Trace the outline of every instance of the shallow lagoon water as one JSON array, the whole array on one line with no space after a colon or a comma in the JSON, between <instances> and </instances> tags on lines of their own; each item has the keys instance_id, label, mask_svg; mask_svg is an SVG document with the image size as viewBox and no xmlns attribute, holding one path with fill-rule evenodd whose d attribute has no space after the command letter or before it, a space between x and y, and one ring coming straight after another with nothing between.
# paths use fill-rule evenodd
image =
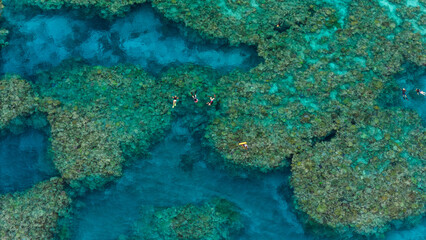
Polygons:
<instances>
[{"instance_id":1,"label":"shallow lagoon water","mask_svg":"<svg viewBox=\"0 0 426 240\"><path fill-rule=\"evenodd\" d=\"M58 174L55 169L53 164L47 153L48 143L46 135L37 130L31 129L27 129L24 133L17 135L10 134L0 139L0 194L25 190L32 187L35 184L41 181L46 180Z\"/></svg>"},{"instance_id":2,"label":"shallow lagoon water","mask_svg":"<svg viewBox=\"0 0 426 240\"><path fill-rule=\"evenodd\" d=\"M193 63L211 67L226 72L238 68L248 70L261 62L254 47L247 46L229 47L223 39L217 42L207 41L194 31L186 29L181 25L169 22L161 17L150 6L145 4L135 9L124 17L110 22L96 17L85 19L74 11L64 11L41 13L16 13L6 8L3 15L10 26L9 46L1 50L0 73L17 73L23 75L32 75L39 71L45 70L58 65L65 59L74 58L85 59L89 64L96 65L111 66L121 63L129 63L139 65L151 73L157 74L170 65Z\"/></svg>"},{"instance_id":3,"label":"shallow lagoon water","mask_svg":"<svg viewBox=\"0 0 426 240\"><path fill-rule=\"evenodd\" d=\"M288 173L278 172L265 175L231 176L224 169L210 167L206 163L209 159L203 159L195 163L191 171L186 171L179 166L182 154L200 154L199 139L194 139L185 127L175 122L173 130L164 141L154 147L151 158L137 160L129 165L124 172L123 177L110 184L103 190L89 193L74 201L74 213L71 227L72 239L117 239L120 235L128 233L139 216L138 209L144 206L172 206L203 201L215 196L222 197L234 202L241 208L247 226L239 239L293 239L297 240L312 239L305 232L285 200L277 193L277 189L284 181ZM94 26L70 13L38 15L27 18L21 16L10 18L11 24L20 27L20 33L12 33L9 47L2 51L2 72L12 72L30 76L40 69L46 70L70 57L81 57L94 65L99 64L110 66L118 63L127 62L141 65L153 73L157 73L170 64L190 62L228 71L236 67L249 68L255 66L259 61L253 49L246 47L234 48L185 39L181 31L164 25L157 15L148 6L133 10L127 17L91 30L89 26ZM23 190L51 175L43 175L44 165L32 165L27 163L34 158L39 162L45 159L43 137L38 132L30 132L20 136L8 136L0 146L9 150L2 152L1 169L0 173L5 192ZM393 230L386 235L388 240L405 239L417 240L426 235L426 224L424 220L418 227L406 230ZM9 164L15 149L19 149L28 154L20 154L17 159L22 158L22 164ZM421 104L413 104L413 108L425 111Z\"/></svg>"}]
</instances>

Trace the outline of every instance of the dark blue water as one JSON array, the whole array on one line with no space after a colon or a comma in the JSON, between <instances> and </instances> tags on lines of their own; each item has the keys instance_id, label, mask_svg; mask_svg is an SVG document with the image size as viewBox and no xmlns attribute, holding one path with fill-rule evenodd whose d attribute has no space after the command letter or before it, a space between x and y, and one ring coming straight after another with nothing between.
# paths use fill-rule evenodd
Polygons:
<instances>
[{"instance_id":1,"label":"dark blue water","mask_svg":"<svg viewBox=\"0 0 426 240\"><path fill-rule=\"evenodd\" d=\"M239 68L247 70L259 64L262 59L257 56L256 48L247 46L233 47L228 46L225 41L206 41L196 32L164 20L148 5L141 5L123 18L119 18L111 22L98 18L83 19L77 12L69 12L61 11L38 14L28 12L22 13L12 11L6 7L3 15L10 27L9 45L1 51L0 73L17 73L23 75L32 75L38 71L45 70L57 65L62 61L69 58L82 58L92 65L112 66L121 63L129 63L139 65L149 72L156 74L173 64L195 63L201 65L210 66L224 72Z\"/></svg>"},{"instance_id":2,"label":"dark blue water","mask_svg":"<svg viewBox=\"0 0 426 240\"><path fill-rule=\"evenodd\" d=\"M30 188L35 184L48 178L58 175L50 158L48 158L47 149L48 143L47 136L38 130L27 129L23 134L17 135L10 134L0 139L0 194L24 190Z\"/></svg>"}]
</instances>

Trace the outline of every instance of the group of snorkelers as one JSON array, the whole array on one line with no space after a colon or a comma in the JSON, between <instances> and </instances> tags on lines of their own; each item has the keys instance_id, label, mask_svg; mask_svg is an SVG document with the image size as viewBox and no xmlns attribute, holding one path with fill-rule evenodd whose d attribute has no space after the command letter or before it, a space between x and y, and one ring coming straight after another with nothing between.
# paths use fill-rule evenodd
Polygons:
<instances>
[{"instance_id":1,"label":"group of snorkelers","mask_svg":"<svg viewBox=\"0 0 426 240\"><path fill-rule=\"evenodd\" d=\"M197 91L193 92L195 93L191 92L191 95L193 99L194 103L198 103L199 100L198 99L196 93L197 95ZM210 101L206 103L208 106L212 106L212 105L214 101L216 96L215 97L215 93L213 97L209 96L210 100ZM177 96L173 96L173 103L172 107L173 109L176 105L177 101L179 98Z\"/></svg>"},{"instance_id":2,"label":"group of snorkelers","mask_svg":"<svg viewBox=\"0 0 426 240\"><path fill-rule=\"evenodd\" d=\"M416 88L416 90L415 90L417 94L417 95L421 95L420 94L424 96L426 96L426 92L419 90L421 89ZM406 93L406 89L404 88L402 88L402 92L403 98L404 100L408 100Z\"/></svg>"},{"instance_id":3,"label":"group of snorkelers","mask_svg":"<svg viewBox=\"0 0 426 240\"><path fill-rule=\"evenodd\" d=\"M193 92L195 93L191 92L191 96L195 104L199 102L199 100L196 94L197 94L197 91ZM211 100L206 103L208 106L212 106L213 103L216 97L215 93L212 98L210 95L209 97L210 99ZM175 95L174 97L173 95L173 103L172 107L173 109L176 105L179 98ZM238 144L240 146L247 150L248 148L247 142L242 142Z\"/></svg>"}]
</instances>

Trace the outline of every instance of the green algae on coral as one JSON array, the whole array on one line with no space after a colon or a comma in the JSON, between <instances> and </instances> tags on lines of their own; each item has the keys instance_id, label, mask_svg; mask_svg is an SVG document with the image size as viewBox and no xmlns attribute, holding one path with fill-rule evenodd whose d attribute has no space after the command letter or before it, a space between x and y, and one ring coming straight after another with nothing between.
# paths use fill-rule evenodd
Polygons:
<instances>
[{"instance_id":1,"label":"green algae on coral","mask_svg":"<svg viewBox=\"0 0 426 240\"><path fill-rule=\"evenodd\" d=\"M56 233L56 229L58 218L64 215L71 201L64 190L63 180L59 178L52 178L51 180L39 183L32 188L26 191L3 195L0 196L0 239L52 239Z\"/></svg>"},{"instance_id":2,"label":"green algae on coral","mask_svg":"<svg viewBox=\"0 0 426 240\"><path fill-rule=\"evenodd\" d=\"M224 199L218 198L214 198L200 206L193 204L188 204L183 206L164 208L146 209L142 212L143 217L135 226L134 231L134 235L128 238L124 237L121 239L157 239L159 238L167 240L178 239L209 239L214 240L225 239L229 239L243 228L239 211L235 204Z\"/></svg>"}]
</instances>

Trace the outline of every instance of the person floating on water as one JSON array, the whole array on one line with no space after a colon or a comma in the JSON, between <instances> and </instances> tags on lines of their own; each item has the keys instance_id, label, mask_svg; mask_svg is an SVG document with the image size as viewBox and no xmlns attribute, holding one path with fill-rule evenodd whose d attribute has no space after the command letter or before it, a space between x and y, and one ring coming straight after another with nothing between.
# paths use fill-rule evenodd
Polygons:
<instances>
[{"instance_id":1,"label":"person floating on water","mask_svg":"<svg viewBox=\"0 0 426 240\"><path fill-rule=\"evenodd\" d=\"M210 97L210 101L205 104L208 104L210 107L212 105L215 98L215 94L214 93L214 97L208 96Z\"/></svg>"},{"instance_id":2,"label":"person floating on water","mask_svg":"<svg viewBox=\"0 0 426 240\"><path fill-rule=\"evenodd\" d=\"M282 33L284 32L290 28L290 26L289 26L285 24L284 25L281 21L279 22L274 26L274 30L280 32L278 33Z\"/></svg>"},{"instance_id":3,"label":"person floating on water","mask_svg":"<svg viewBox=\"0 0 426 240\"><path fill-rule=\"evenodd\" d=\"M417 95L421 94L422 95L426 96L426 92L422 91L421 90L417 88L416 91Z\"/></svg>"},{"instance_id":4,"label":"person floating on water","mask_svg":"<svg viewBox=\"0 0 426 240\"><path fill-rule=\"evenodd\" d=\"M179 99L177 96L173 96L173 104L172 108L174 108L176 106L177 100L178 99Z\"/></svg>"},{"instance_id":5,"label":"person floating on water","mask_svg":"<svg viewBox=\"0 0 426 240\"><path fill-rule=\"evenodd\" d=\"M191 95L195 103L198 103L198 99L196 95L197 91L196 90L193 94L191 91Z\"/></svg>"},{"instance_id":6,"label":"person floating on water","mask_svg":"<svg viewBox=\"0 0 426 240\"><path fill-rule=\"evenodd\" d=\"M247 150L248 148L247 142L242 142L238 144L243 147L243 148Z\"/></svg>"},{"instance_id":7,"label":"person floating on water","mask_svg":"<svg viewBox=\"0 0 426 240\"><path fill-rule=\"evenodd\" d=\"M404 87L402 90L403 99L406 100L408 99L406 95L406 90Z\"/></svg>"}]
</instances>

